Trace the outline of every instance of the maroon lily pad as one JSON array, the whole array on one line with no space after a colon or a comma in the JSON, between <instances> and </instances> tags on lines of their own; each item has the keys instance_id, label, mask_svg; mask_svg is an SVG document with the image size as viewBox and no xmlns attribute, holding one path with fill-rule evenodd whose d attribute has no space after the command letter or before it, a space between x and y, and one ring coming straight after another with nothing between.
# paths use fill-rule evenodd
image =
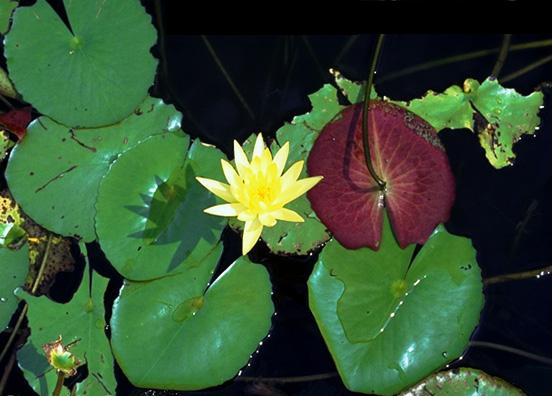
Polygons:
<instances>
[{"instance_id":1,"label":"maroon lily pad","mask_svg":"<svg viewBox=\"0 0 552 396\"><path fill-rule=\"evenodd\" d=\"M307 169L310 176L321 175L325 178L307 193L316 214L344 247L354 249L366 246L377 250L380 244L384 206L387 210L398 243L403 248L412 243L424 243L437 225L448 220L455 195L455 184L447 156L434 128L421 118L399 106L384 101L371 101L369 115L369 139L372 162L376 172L386 183L386 190L382 192L370 174L365 163L362 139L362 104L353 105L343 110L340 118L325 127L314 144L308 159Z\"/></svg>"},{"instance_id":2,"label":"maroon lily pad","mask_svg":"<svg viewBox=\"0 0 552 396\"><path fill-rule=\"evenodd\" d=\"M28 125L31 121L32 117L32 106L28 106L18 109L14 109L0 115L0 127L3 128L16 135L19 140L23 139Z\"/></svg>"}]
</instances>

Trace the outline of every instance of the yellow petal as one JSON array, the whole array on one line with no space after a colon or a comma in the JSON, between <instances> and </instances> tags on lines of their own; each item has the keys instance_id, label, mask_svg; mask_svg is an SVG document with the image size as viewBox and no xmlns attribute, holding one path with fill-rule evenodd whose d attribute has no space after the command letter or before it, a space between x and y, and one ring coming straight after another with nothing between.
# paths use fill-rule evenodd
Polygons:
<instances>
[{"instance_id":1,"label":"yellow petal","mask_svg":"<svg viewBox=\"0 0 552 396\"><path fill-rule=\"evenodd\" d=\"M301 173L303 167L304 161L300 160L295 163L283 174L282 179L282 189L285 190L293 185L297 180Z\"/></svg>"},{"instance_id":2,"label":"yellow petal","mask_svg":"<svg viewBox=\"0 0 552 396\"><path fill-rule=\"evenodd\" d=\"M282 220L292 222L304 222L304 220L299 214L292 210L285 208L281 208L277 210L276 210L271 213L277 220Z\"/></svg>"},{"instance_id":3,"label":"yellow petal","mask_svg":"<svg viewBox=\"0 0 552 396\"><path fill-rule=\"evenodd\" d=\"M246 210L244 211L239 213L238 216L238 220L243 221L245 222L254 220L257 216L256 214L248 210Z\"/></svg>"},{"instance_id":4,"label":"yellow petal","mask_svg":"<svg viewBox=\"0 0 552 396\"><path fill-rule=\"evenodd\" d=\"M279 177L282 173L284 169L289 153L289 142L286 142L278 151L274 157L273 161L276 165L278 170Z\"/></svg>"},{"instance_id":5,"label":"yellow petal","mask_svg":"<svg viewBox=\"0 0 552 396\"><path fill-rule=\"evenodd\" d=\"M250 165L246 155L242 148L236 140L234 140L234 159L236 166L238 172L242 178L245 176L245 169L247 169Z\"/></svg>"},{"instance_id":6,"label":"yellow petal","mask_svg":"<svg viewBox=\"0 0 552 396\"><path fill-rule=\"evenodd\" d=\"M238 185L242 184L241 178L235 170L230 163L223 159L221 159L221 163L225 177L226 178L230 185Z\"/></svg>"},{"instance_id":7,"label":"yellow petal","mask_svg":"<svg viewBox=\"0 0 552 396\"><path fill-rule=\"evenodd\" d=\"M259 220L262 225L268 227L273 227L276 223L277 222L274 216L270 213L260 213L259 216Z\"/></svg>"},{"instance_id":8,"label":"yellow petal","mask_svg":"<svg viewBox=\"0 0 552 396\"><path fill-rule=\"evenodd\" d=\"M238 203L233 204L225 204L217 205L204 209L204 212L213 215L229 217L236 216L240 213L246 209L244 206Z\"/></svg>"},{"instance_id":9,"label":"yellow petal","mask_svg":"<svg viewBox=\"0 0 552 396\"><path fill-rule=\"evenodd\" d=\"M254 219L254 220L246 222L244 227L242 249L242 254L245 255L252 249L257 242L261 234L263 227L261 223L260 223L258 219Z\"/></svg>"},{"instance_id":10,"label":"yellow petal","mask_svg":"<svg viewBox=\"0 0 552 396\"><path fill-rule=\"evenodd\" d=\"M196 180L200 183L207 189L215 195L219 197L228 202L234 202L237 200L233 196L230 191L230 186L224 183L214 180L200 177L196 177Z\"/></svg>"},{"instance_id":11,"label":"yellow petal","mask_svg":"<svg viewBox=\"0 0 552 396\"><path fill-rule=\"evenodd\" d=\"M259 133L257 136L255 144L253 153L253 157L257 156L260 157L261 157L265 148L264 141L262 135L262 133Z\"/></svg>"},{"instance_id":12,"label":"yellow petal","mask_svg":"<svg viewBox=\"0 0 552 396\"><path fill-rule=\"evenodd\" d=\"M282 204L283 205L294 200L300 196L305 193L317 184L324 177L320 176L319 176L302 179L297 181L291 186L287 188L284 185L283 190L276 200L278 204Z\"/></svg>"}]
</instances>

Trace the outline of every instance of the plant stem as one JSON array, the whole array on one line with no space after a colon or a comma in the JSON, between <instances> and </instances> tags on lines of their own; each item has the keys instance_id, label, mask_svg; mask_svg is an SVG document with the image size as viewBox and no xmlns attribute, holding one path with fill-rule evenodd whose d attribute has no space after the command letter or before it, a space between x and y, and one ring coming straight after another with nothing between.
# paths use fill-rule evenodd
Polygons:
<instances>
[{"instance_id":1,"label":"plant stem","mask_svg":"<svg viewBox=\"0 0 552 396\"><path fill-rule=\"evenodd\" d=\"M12 354L9 361L8 362L4 369L4 371L0 380L0 395L4 395L4 389L7 383L7 381L12 370L14 366L16 358L16 354Z\"/></svg>"},{"instance_id":2,"label":"plant stem","mask_svg":"<svg viewBox=\"0 0 552 396\"><path fill-rule=\"evenodd\" d=\"M61 392L63 384L65 377L63 372L62 371L58 371L57 376L58 374L57 380L52 396L59 396Z\"/></svg>"},{"instance_id":3,"label":"plant stem","mask_svg":"<svg viewBox=\"0 0 552 396\"><path fill-rule=\"evenodd\" d=\"M455 55L411 66L388 74L378 79L379 84L418 72L449 64L488 56L499 52L500 48L492 48ZM552 39L542 40L534 41L512 45L510 47L510 51L515 51L552 46Z\"/></svg>"},{"instance_id":4,"label":"plant stem","mask_svg":"<svg viewBox=\"0 0 552 396\"><path fill-rule=\"evenodd\" d=\"M510 81L523 75L543 65L552 61L552 55L548 55L548 56L542 58L506 76L500 81L504 83Z\"/></svg>"},{"instance_id":5,"label":"plant stem","mask_svg":"<svg viewBox=\"0 0 552 396\"><path fill-rule=\"evenodd\" d=\"M499 78L498 77L507 57L510 46L511 34L505 34L501 45L499 55L495 64L492 71L491 76L495 78Z\"/></svg>"},{"instance_id":6,"label":"plant stem","mask_svg":"<svg viewBox=\"0 0 552 396\"><path fill-rule=\"evenodd\" d=\"M35 279L31 290L31 294L35 294L40 284L41 279L44 273L45 268L48 256L50 251L52 239L53 239L53 234L49 234L44 254L42 258L41 264L39 268L39 270Z\"/></svg>"},{"instance_id":7,"label":"plant stem","mask_svg":"<svg viewBox=\"0 0 552 396\"><path fill-rule=\"evenodd\" d=\"M251 382L280 383L292 383L307 382L327 379L335 377L338 375L337 372L328 372L330 373L325 373L306 376L288 377L238 377L235 379L236 381Z\"/></svg>"},{"instance_id":8,"label":"plant stem","mask_svg":"<svg viewBox=\"0 0 552 396\"><path fill-rule=\"evenodd\" d=\"M303 35L301 38L309 54L316 66L319 74L322 81L326 81L328 77L329 74L325 72L313 48L310 43L308 37Z\"/></svg>"},{"instance_id":9,"label":"plant stem","mask_svg":"<svg viewBox=\"0 0 552 396\"><path fill-rule=\"evenodd\" d=\"M14 107L4 96L0 94L0 101L1 101L10 109L14 109Z\"/></svg>"},{"instance_id":10,"label":"plant stem","mask_svg":"<svg viewBox=\"0 0 552 396\"><path fill-rule=\"evenodd\" d=\"M547 357L535 354L519 349L504 345L494 343L490 342L480 341L470 341L468 346L475 347L483 347L490 348L507 352L511 353L533 360L540 362L545 364L552 365L552 358Z\"/></svg>"},{"instance_id":11,"label":"plant stem","mask_svg":"<svg viewBox=\"0 0 552 396\"><path fill-rule=\"evenodd\" d=\"M25 302L23 307L15 324L12 331L0 355L0 363L7 353L11 346L20 328L24 318L28 310L28 304ZM44 254L42 258L39 270L35 279L32 286L31 294L34 294L38 288L41 279L44 272L45 267L48 255L50 250L53 234L49 234L47 243Z\"/></svg>"},{"instance_id":12,"label":"plant stem","mask_svg":"<svg viewBox=\"0 0 552 396\"><path fill-rule=\"evenodd\" d=\"M158 43L159 41L160 60L161 70L159 79L160 81L159 85L161 85L167 91L163 92L167 95L167 99L178 105L179 109L184 115L189 122L193 124L196 130L200 131L204 129L178 97L173 90L170 77L168 63L168 58L166 52L166 38L163 18L163 14L161 0L155 0L155 14L157 25L159 38Z\"/></svg>"},{"instance_id":13,"label":"plant stem","mask_svg":"<svg viewBox=\"0 0 552 396\"><path fill-rule=\"evenodd\" d=\"M494 284L499 283L510 281L528 279L536 277L539 278L542 276L549 275L552 273L552 265L541 268L533 270L516 273L506 274L496 276L484 279L484 285L487 286Z\"/></svg>"},{"instance_id":14,"label":"plant stem","mask_svg":"<svg viewBox=\"0 0 552 396\"><path fill-rule=\"evenodd\" d=\"M363 111L362 116L362 132L364 152L365 160L369 173L376 182L381 192L384 191L386 186L386 182L382 180L376 172L372 164L369 141L368 124L368 119L370 95L373 83L373 79L379 55L383 41L384 35L380 33L376 46L372 61L368 78L365 86Z\"/></svg>"},{"instance_id":15,"label":"plant stem","mask_svg":"<svg viewBox=\"0 0 552 396\"><path fill-rule=\"evenodd\" d=\"M25 303L13 329L13 330L8 339L4 347L4 348L0 354L0 361L1 363L3 359L7 353L10 349L13 342L24 319L28 309L28 305Z\"/></svg>"},{"instance_id":16,"label":"plant stem","mask_svg":"<svg viewBox=\"0 0 552 396\"><path fill-rule=\"evenodd\" d=\"M253 112L242 95L222 63L208 39L207 39L205 35L200 35L209 52L215 62L227 81L230 86L232 90L239 100L245 109L252 120L256 120Z\"/></svg>"},{"instance_id":17,"label":"plant stem","mask_svg":"<svg viewBox=\"0 0 552 396\"><path fill-rule=\"evenodd\" d=\"M358 39L359 35L352 35L346 42L338 54L333 62L333 66L337 66L337 65L352 47L356 41Z\"/></svg>"}]
</instances>

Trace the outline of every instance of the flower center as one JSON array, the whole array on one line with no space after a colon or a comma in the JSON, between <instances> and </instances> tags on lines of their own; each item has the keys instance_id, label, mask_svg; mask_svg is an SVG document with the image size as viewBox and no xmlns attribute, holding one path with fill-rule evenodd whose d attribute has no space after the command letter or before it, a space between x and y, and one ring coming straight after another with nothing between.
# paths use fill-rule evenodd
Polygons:
<instances>
[{"instance_id":1,"label":"flower center","mask_svg":"<svg viewBox=\"0 0 552 396\"><path fill-rule=\"evenodd\" d=\"M257 188L257 189L255 193L256 197L256 199L260 201L264 201L266 203L272 201L273 196L273 192L271 187L267 185L262 185Z\"/></svg>"}]
</instances>

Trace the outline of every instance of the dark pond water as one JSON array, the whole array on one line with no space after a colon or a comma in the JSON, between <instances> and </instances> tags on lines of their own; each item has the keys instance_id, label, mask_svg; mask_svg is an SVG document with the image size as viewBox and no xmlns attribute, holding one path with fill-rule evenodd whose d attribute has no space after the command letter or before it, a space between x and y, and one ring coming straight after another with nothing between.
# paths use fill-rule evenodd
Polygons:
<instances>
[{"instance_id":1,"label":"dark pond water","mask_svg":"<svg viewBox=\"0 0 552 396\"><path fill-rule=\"evenodd\" d=\"M328 68L335 67L352 80L362 80L366 77L375 40L375 35L343 36L208 36L209 41L243 98L244 105L231 88L201 37L168 34L165 41L166 67L152 93L172 103L184 114L183 130L219 147L230 155L233 138L242 141L252 133L261 131L269 137L286 121L309 110L308 95L332 80ZM545 90L545 109L541 112L542 124L537 136L522 139L516 146L517 158L515 166L498 171L488 164L474 134L466 130L444 131L441 135L456 178L457 196L447 230L472 238L484 277L538 268L552 264L552 204L552 119L549 92ZM243 373L243 377L295 377L335 372L335 367L308 307L306 283L317 256L283 258L272 256L260 243L251 254L252 258L269 269L274 287L274 301L277 312L270 335ZM499 35L405 35L386 36L375 82L380 93L394 99L406 100L419 97L429 89L440 91L469 77L482 80L490 74L496 59L496 54L446 65L379 82L392 73L420 63L463 53L498 47L503 37ZM472 339L507 346L535 354L552 357L552 276L492 285L485 289L486 301L480 324ZM471 347L455 366L474 367L503 378L535 396L552 394L552 366L521 355L491 348ZM139 390L131 387L119 370L119 395L253 395L268 396L291 395L350 395L338 378L282 384L263 384L237 380L216 388L199 392L177 393ZM526 95L552 77L552 64L546 64L504 84ZM511 52L500 75L505 76L547 55L547 48ZM239 255L240 237L227 230L224 235L226 251L219 272ZM32 394L23 384L19 370L15 370L8 386L8 394ZM98 249L92 244L92 261L101 272L109 273L108 265ZM543 35L513 35L512 45L549 38ZM107 298L107 305L115 297L120 280L114 277Z\"/></svg>"}]
</instances>

